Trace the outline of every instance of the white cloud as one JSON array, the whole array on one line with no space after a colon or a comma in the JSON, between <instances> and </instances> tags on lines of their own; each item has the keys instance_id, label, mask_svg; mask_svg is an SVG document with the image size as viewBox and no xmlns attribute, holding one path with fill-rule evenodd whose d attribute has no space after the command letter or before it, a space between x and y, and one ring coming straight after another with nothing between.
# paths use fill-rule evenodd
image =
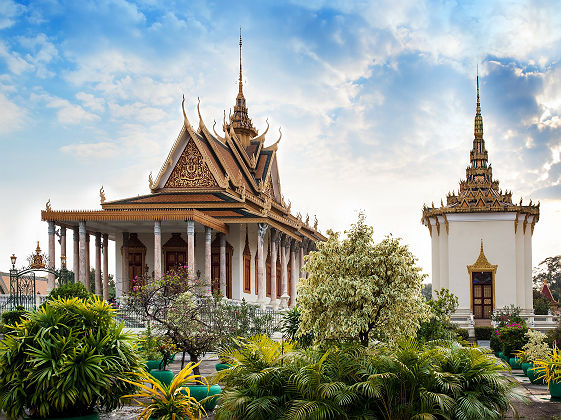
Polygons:
<instances>
[{"instance_id":1,"label":"white cloud","mask_svg":"<svg viewBox=\"0 0 561 420\"><path fill-rule=\"evenodd\" d=\"M82 106L72 103L66 99L45 94L31 94L31 101L40 101L44 102L47 108L57 109L57 118L59 122L65 125L71 125L80 124L84 122L90 122L100 120L99 116L93 113L86 111Z\"/></svg>"},{"instance_id":2,"label":"white cloud","mask_svg":"<svg viewBox=\"0 0 561 420\"><path fill-rule=\"evenodd\" d=\"M65 153L74 155L81 159L100 159L113 158L119 154L119 148L116 144L108 142L98 142L100 143L78 144L72 144L63 146L59 149Z\"/></svg>"},{"instance_id":3,"label":"white cloud","mask_svg":"<svg viewBox=\"0 0 561 420\"><path fill-rule=\"evenodd\" d=\"M167 115L163 110L145 105L145 104L137 102L130 104L120 105L116 103L108 103L109 110L113 118L127 121L154 122L167 117Z\"/></svg>"},{"instance_id":4,"label":"white cloud","mask_svg":"<svg viewBox=\"0 0 561 420\"><path fill-rule=\"evenodd\" d=\"M27 116L27 111L23 109L7 98L4 94L0 93L0 133L2 134L14 131L19 129L23 126Z\"/></svg>"},{"instance_id":5,"label":"white cloud","mask_svg":"<svg viewBox=\"0 0 561 420\"><path fill-rule=\"evenodd\" d=\"M18 75L26 71L30 71L34 68L30 63L20 56L17 52L13 52L9 51L6 45L0 40L0 58L4 59L10 71L15 74Z\"/></svg>"},{"instance_id":6,"label":"white cloud","mask_svg":"<svg viewBox=\"0 0 561 420\"><path fill-rule=\"evenodd\" d=\"M0 4L0 30L5 29L11 27L15 23L15 19L25 11L25 6L18 4L11 0L3 0Z\"/></svg>"},{"instance_id":7,"label":"white cloud","mask_svg":"<svg viewBox=\"0 0 561 420\"><path fill-rule=\"evenodd\" d=\"M103 112L105 109L105 102L104 98L97 97L91 94L83 92L79 92L74 96L82 102L85 107L93 111L99 112Z\"/></svg>"}]
</instances>

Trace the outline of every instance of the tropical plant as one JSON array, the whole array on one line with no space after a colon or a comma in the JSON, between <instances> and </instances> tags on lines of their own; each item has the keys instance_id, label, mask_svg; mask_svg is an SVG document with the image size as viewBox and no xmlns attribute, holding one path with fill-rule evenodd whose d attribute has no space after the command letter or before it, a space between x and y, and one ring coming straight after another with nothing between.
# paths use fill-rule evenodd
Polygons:
<instances>
[{"instance_id":1,"label":"tropical plant","mask_svg":"<svg viewBox=\"0 0 561 420\"><path fill-rule=\"evenodd\" d=\"M548 384L553 383L557 383L561 382L561 354L558 349L556 345L554 345L553 349L548 357L534 361L534 368L538 375L543 378L544 382Z\"/></svg>"},{"instance_id":2,"label":"tropical plant","mask_svg":"<svg viewBox=\"0 0 561 420\"><path fill-rule=\"evenodd\" d=\"M547 336L543 333L536 330L529 330L525 335L527 342L522 348L523 356L521 359L526 362L533 362L540 359L546 359L549 355L551 353L551 349L545 341Z\"/></svg>"},{"instance_id":3,"label":"tropical plant","mask_svg":"<svg viewBox=\"0 0 561 420\"><path fill-rule=\"evenodd\" d=\"M490 337L490 348L495 352L502 352L502 347L503 349L502 343L499 338L499 328L495 328L497 329L493 329L493 330Z\"/></svg>"},{"instance_id":4,"label":"tropical plant","mask_svg":"<svg viewBox=\"0 0 561 420\"><path fill-rule=\"evenodd\" d=\"M547 339L546 340L550 347L553 347L553 345L557 345L557 347L561 347L561 320L560 320L557 325L554 329L551 329L546 332Z\"/></svg>"},{"instance_id":5,"label":"tropical plant","mask_svg":"<svg viewBox=\"0 0 561 420\"><path fill-rule=\"evenodd\" d=\"M139 353L144 360L157 360L162 358L162 354L159 350L159 336L153 333L153 329L150 322L148 322L145 330L140 333L137 340Z\"/></svg>"},{"instance_id":6,"label":"tropical plant","mask_svg":"<svg viewBox=\"0 0 561 420\"><path fill-rule=\"evenodd\" d=\"M313 342L313 333L307 333L298 335L298 331L300 323L300 311L297 305L291 309L286 311L283 315L281 323L281 330L283 334L283 337L298 342L300 346L305 347L309 347Z\"/></svg>"},{"instance_id":7,"label":"tropical plant","mask_svg":"<svg viewBox=\"0 0 561 420\"><path fill-rule=\"evenodd\" d=\"M298 291L298 304L301 312L300 321L300 334L313 333L315 341L322 344L331 341L351 340L360 342L364 346L368 346L372 340L391 341L404 336L415 334L418 328L420 319L425 315L425 304L421 292L423 276L416 264L416 259L406 245L402 245L399 239L388 237L376 244L373 239L373 228L366 224L364 214L360 213L357 221L346 233L347 237L341 241L338 233L328 231L328 240L317 244L319 250L310 252L306 259L304 270L310 274L308 278L300 280Z\"/></svg>"},{"instance_id":8,"label":"tropical plant","mask_svg":"<svg viewBox=\"0 0 561 420\"><path fill-rule=\"evenodd\" d=\"M318 419L336 418L361 419L373 418L388 419L450 418L465 419L499 419L511 407L509 398L518 398L515 381L503 375L503 365L496 363L494 357L476 348L465 348L453 342L424 345L412 339L400 340L393 346L379 344L370 348L353 343L325 349L314 347L283 353L282 344L261 336L243 340L242 346L222 355L230 361L232 367L216 374L212 380L224 382L225 388L216 415L216 419Z\"/></svg>"},{"instance_id":9,"label":"tropical plant","mask_svg":"<svg viewBox=\"0 0 561 420\"><path fill-rule=\"evenodd\" d=\"M116 324L112 307L96 296L84 301L78 298L49 300L40 310L30 312L22 322L13 327L13 332L0 343L0 409L4 410L9 418L17 418L25 413L30 416L44 418L86 414L95 409L110 410L120 405L120 396L131 392L132 386L122 381L132 372L142 371L142 366L134 348L134 337L123 330L123 325Z\"/></svg>"},{"instance_id":10,"label":"tropical plant","mask_svg":"<svg viewBox=\"0 0 561 420\"><path fill-rule=\"evenodd\" d=\"M194 373L194 369L198 366L200 362L196 363L189 362L175 377L169 386L163 384L145 371L135 374L137 380L125 379L122 380L136 387L137 393L122 396L124 400L131 399L143 409L139 415L137 420L147 420L154 418L161 420L200 419L202 415L207 415L201 403L191 396L189 388L184 386L188 384L199 384L208 386L206 379Z\"/></svg>"},{"instance_id":11,"label":"tropical plant","mask_svg":"<svg viewBox=\"0 0 561 420\"><path fill-rule=\"evenodd\" d=\"M515 351L522 350L523 346L527 343L527 339L525 336L528 331L528 329L525 323L521 324L517 323L511 323L502 327L497 331L499 332L498 337L502 345L502 350L506 357L511 357Z\"/></svg>"}]
</instances>

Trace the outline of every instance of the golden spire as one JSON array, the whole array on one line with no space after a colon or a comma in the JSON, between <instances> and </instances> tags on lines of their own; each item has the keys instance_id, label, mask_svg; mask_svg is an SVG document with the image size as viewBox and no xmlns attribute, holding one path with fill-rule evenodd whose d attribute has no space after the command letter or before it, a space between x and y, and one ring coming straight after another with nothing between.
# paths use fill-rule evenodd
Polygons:
<instances>
[{"instance_id":1,"label":"golden spire","mask_svg":"<svg viewBox=\"0 0 561 420\"><path fill-rule=\"evenodd\" d=\"M475 138L483 138L483 123L481 113L480 98L479 91L478 68L477 69L476 84L477 88L476 89L477 93L476 106L476 111L474 127L474 132Z\"/></svg>"},{"instance_id":2,"label":"golden spire","mask_svg":"<svg viewBox=\"0 0 561 420\"><path fill-rule=\"evenodd\" d=\"M240 35L239 46L240 50L239 59L239 68L240 66L239 75L239 90L238 97L243 97L243 92L242 71L242 30L240 25Z\"/></svg>"}]
</instances>

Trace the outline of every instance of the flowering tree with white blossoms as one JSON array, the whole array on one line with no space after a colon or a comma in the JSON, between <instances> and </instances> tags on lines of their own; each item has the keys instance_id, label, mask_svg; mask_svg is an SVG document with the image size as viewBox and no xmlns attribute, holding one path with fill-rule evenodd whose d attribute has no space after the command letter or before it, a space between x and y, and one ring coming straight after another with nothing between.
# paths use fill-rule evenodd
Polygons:
<instances>
[{"instance_id":1,"label":"flowering tree with white blossoms","mask_svg":"<svg viewBox=\"0 0 561 420\"><path fill-rule=\"evenodd\" d=\"M339 234L328 230L328 241L318 244L318 249L305 258L307 262L304 268L311 275L306 279L300 279L298 291L298 305L301 310L301 321L298 334L313 332L317 343L322 343L335 340L357 340L364 346L368 346L371 340L390 342L405 336L414 336L419 326L419 321L426 316L427 310L421 291L424 276L416 265L416 259L406 245L401 245L400 240L390 236L376 244L373 239L373 228L366 224L364 214L360 213L356 224L351 225L351 230L345 231L346 239L340 239Z\"/></svg>"}]
</instances>

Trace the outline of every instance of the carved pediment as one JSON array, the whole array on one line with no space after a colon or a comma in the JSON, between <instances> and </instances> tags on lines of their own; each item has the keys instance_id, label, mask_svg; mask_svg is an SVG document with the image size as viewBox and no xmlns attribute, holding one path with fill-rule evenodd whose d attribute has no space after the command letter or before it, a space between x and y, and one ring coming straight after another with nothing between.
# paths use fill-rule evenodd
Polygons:
<instances>
[{"instance_id":1,"label":"carved pediment","mask_svg":"<svg viewBox=\"0 0 561 420\"><path fill-rule=\"evenodd\" d=\"M197 187L208 188L217 187L218 185L203 157L193 141L189 141L186 146L175 167L172 171L165 185L165 188L188 188Z\"/></svg>"}]
</instances>

